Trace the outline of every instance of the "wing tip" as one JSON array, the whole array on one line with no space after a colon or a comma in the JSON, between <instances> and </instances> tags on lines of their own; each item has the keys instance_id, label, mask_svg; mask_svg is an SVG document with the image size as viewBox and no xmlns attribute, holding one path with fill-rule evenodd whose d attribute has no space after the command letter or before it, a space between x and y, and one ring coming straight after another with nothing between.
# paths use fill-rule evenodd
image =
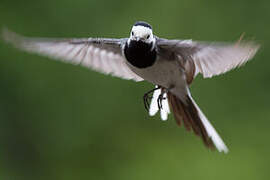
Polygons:
<instances>
[{"instance_id":1,"label":"wing tip","mask_svg":"<svg viewBox=\"0 0 270 180\"><path fill-rule=\"evenodd\" d=\"M21 41L21 38L23 38L14 32L10 30L6 27L4 27L6 26L2 27L1 32L1 39L2 39L7 43L11 44L17 47L18 47Z\"/></svg>"},{"instance_id":2,"label":"wing tip","mask_svg":"<svg viewBox=\"0 0 270 180\"><path fill-rule=\"evenodd\" d=\"M4 26L4 27L1 28L1 37L4 41L9 42L10 41L12 36L13 36L13 32L8 29L8 28Z\"/></svg>"},{"instance_id":3,"label":"wing tip","mask_svg":"<svg viewBox=\"0 0 270 180\"><path fill-rule=\"evenodd\" d=\"M253 57L257 52L260 48L261 46L261 44L254 40L241 40L243 39L242 35L240 38L235 44L236 47L240 47L244 48L250 52L249 55L250 53L250 59L253 58Z\"/></svg>"},{"instance_id":4,"label":"wing tip","mask_svg":"<svg viewBox=\"0 0 270 180\"><path fill-rule=\"evenodd\" d=\"M1 28L1 32L0 35L1 39L5 41L5 43L8 39L6 38L10 36L8 36L9 32L9 31L5 26Z\"/></svg>"}]
</instances>

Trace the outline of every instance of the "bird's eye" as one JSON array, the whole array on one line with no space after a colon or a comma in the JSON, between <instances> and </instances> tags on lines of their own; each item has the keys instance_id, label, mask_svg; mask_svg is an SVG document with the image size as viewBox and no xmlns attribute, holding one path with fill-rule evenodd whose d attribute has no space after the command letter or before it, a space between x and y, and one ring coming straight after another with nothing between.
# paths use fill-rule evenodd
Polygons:
<instances>
[{"instance_id":1,"label":"bird's eye","mask_svg":"<svg viewBox=\"0 0 270 180\"><path fill-rule=\"evenodd\" d=\"M147 35L147 39L151 38L150 37L150 35Z\"/></svg>"},{"instance_id":2,"label":"bird's eye","mask_svg":"<svg viewBox=\"0 0 270 180\"><path fill-rule=\"evenodd\" d=\"M134 36L134 32L132 30L132 36Z\"/></svg>"}]
</instances>

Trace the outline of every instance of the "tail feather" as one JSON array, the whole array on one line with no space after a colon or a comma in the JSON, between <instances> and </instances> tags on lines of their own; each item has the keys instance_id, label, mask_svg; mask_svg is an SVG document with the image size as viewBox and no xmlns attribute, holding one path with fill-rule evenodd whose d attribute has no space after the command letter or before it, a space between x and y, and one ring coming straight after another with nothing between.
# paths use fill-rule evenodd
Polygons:
<instances>
[{"instance_id":1,"label":"tail feather","mask_svg":"<svg viewBox=\"0 0 270 180\"><path fill-rule=\"evenodd\" d=\"M196 103L192 98L191 96L190 96L193 103L198 110L200 118L201 118L202 122L204 125L209 137L210 137L218 150L218 151L227 153L229 150L224 142L215 129L203 113L200 109Z\"/></svg>"},{"instance_id":2,"label":"tail feather","mask_svg":"<svg viewBox=\"0 0 270 180\"><path fill-rule=\"evenodd\" d=\"M213 127L199 108L198 106L192 98L191 95L187 95L185 101L181 100L170 92L168 92L168 98L169 104L172 110L177 123L180 126L182 122L187 130L189 131L193 130L193 131L196 135L201 137L204 143L208 148L213 149L214 149L215 146L221 153L221 151L228 152L228 149L218 134Z\"/></svg>"},{"instance_id":3,"label":"tail feather","mask_svg":"<svg viewBox=\"0 0 270 180\"><path fill-rule=\"evenodd\" d=\"M168 94L168 98L169 104L173 112L174 117L178 125L181 126L183 120L184 127L189 131L191 131L191 123L190 125L189 121L187 114L184 112L184 108L182 108L182 104L181 101L180 101L176 98L175 97L173 94L169 93ZM177 112L179 113L176 113Z\"/></svg>"}]
</instances>

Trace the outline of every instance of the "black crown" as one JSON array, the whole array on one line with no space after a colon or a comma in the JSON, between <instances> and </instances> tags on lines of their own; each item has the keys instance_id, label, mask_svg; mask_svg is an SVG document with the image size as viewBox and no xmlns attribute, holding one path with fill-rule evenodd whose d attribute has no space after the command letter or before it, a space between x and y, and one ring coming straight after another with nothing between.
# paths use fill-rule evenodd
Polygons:
<instances>
[{"instance_id":1,"label":"black crown","mask_svg":"<svg viewBox=\"0 0 270 180\"><path fill-rule=\"evenodd\" d=\"M147 27L151 29L152 29L152 26L149 24L143 21L139 21L135 23L134 26L142 26Z\"/></svg>"}]
</instances>

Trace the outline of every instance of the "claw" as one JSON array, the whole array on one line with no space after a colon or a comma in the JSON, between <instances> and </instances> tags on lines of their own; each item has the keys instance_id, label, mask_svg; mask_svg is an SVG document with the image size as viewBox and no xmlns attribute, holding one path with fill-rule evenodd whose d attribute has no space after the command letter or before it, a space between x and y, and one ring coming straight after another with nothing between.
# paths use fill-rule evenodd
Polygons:
<instances>
[{"instance_id":1,"label":"claw","mask_svg":"<svg viewBox=\"0 0 270 180\"><path fill-rule=\"evenodd\" d=\"M153 97L149 95L152 93L156 90L162 88L160 87L159 86L145 93L143 97L144 105L145 109L148 111L149 111L150 105L150 101L152 98Z\"/></svg>"},{"instance_id":2,"label":"claw","mask_svg":"<svg viewBox=\"0 0 270 180\"><path fill-rule=\"evenodd\" d=\"M158 106L158 107L161 111L162 107L162 101L166 99L164 96L165 93L166 95L167 91L165 90L163 91L162 91L157 100Z\"/></svg>"},{"instance_id":3,"label":"claw","mask_svg":"<svg viewBox=\"0 0 270 180\"><path fill-rule=\"evenodd\" d=\"M166 98L163 97L165 93L166 92L164 92L160 94L157 101L159 102L157 102L158 104L158 108L161 109L162 109L162 101L166 99Z\"/></svg>"},{"instance_id":4,"label":"claw","mask_svg":"<svg viewBox=\"0 0 270 180\"><path fill-rule=\"evenodd\" d=\"M161 101L163 94L160 94L157 100L159 110L162 109L162 99Z\"/></svg>"},{"instance_id":5,"label":"claw","mask_svg":"<svg viewBox=\"0 0 270 180\"><path fill-rule=\"evenodd\" d=\"M150 106L149 99L149 94L144 94L143 98L144 102L145 109L148 111Z\"/></svg>"}]
</instances>

